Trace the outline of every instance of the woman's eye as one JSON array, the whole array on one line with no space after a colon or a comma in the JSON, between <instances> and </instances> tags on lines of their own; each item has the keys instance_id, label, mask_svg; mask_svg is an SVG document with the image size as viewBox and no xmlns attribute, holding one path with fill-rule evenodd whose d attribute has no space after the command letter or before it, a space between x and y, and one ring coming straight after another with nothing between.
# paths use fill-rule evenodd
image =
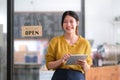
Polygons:
<instances>
[{"instance_id":1,"label":"woman's eye","mask_svg":"<svg viewBox=\"0 0 120 80\"><path fill-rule=\"evenodd\" d=\"M70 23L73 23L73 21L70 21Z\"/></svg>"},{"instance_id":2,"label":"woman's eye","mask_svg":"<svg viewBox=\"0 0 120 80\"><path fill-rule=\"evenodd\" d=\"M64 21L63 23L68 23L68 21Z\"/></svg>"}]
</instances>

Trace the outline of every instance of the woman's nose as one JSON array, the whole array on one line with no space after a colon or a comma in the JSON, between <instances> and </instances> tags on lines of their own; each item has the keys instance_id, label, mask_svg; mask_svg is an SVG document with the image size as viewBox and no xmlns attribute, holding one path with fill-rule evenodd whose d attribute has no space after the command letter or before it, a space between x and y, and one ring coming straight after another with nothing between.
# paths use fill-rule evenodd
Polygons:
<instances>
[{"instance_id":1,"label":"woman's nose","mask_svg":"<svg viewBox=\"0 0 120 80\"><path fill-rule=\"evenodd\" d=\"M67 22L67 26L70 26L70 22Z\"/></svg>"}]
</instances>

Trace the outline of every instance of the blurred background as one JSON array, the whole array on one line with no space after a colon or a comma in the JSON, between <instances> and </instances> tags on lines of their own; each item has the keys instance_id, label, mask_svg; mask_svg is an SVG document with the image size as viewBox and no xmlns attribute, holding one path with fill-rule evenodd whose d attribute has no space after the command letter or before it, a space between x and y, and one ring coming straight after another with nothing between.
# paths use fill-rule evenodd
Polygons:
<instances>
[{"instance_id":1,"label":"blurred background","mask_svg":"<svg viewBox=\"0 0 120 80\"><path fill-rule=\"evenodd\" d=\"M50 80L52 75L54 71L48 71L46 68L44 55L46 54L46 50L48 46L49 40L53 37L58 35L62 35L63 33L61 26L61 21L62 13L67 10L71 10L76 11L79 16L80 19L79 34L89 40L90 43L92 48L91 56L93 60L93 64L91 69L86 75L86 80L90 80L88 79L95 80L120 80L120 76L119 78L120 72L120 65L119 67L120 61L120 8L119 10L120 4L119 6L120 1L118 0L65 0L14 0L14 47L14 74L13 76L14 80ZM0 0L0 80L6 80L6 62L7 40L6 42L7 37L6 32L7 34L7 0ZM32 27L37 26L41 27L41 32L42 30L41 36L23 36L22 33L22 28L27 26L28 27ZM35 35L35 31L33 30L32 29L31 34ZM94 73L95 73L96 70L98 74L99 75L90 75Z\"/></svg>"}]
</instances>

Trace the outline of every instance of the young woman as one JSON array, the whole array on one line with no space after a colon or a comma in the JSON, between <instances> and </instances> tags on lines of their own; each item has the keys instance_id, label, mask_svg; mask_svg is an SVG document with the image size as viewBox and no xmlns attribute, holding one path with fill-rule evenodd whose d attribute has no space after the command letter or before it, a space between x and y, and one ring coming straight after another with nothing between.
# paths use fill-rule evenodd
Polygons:
<instances>
[{"instance_id":1,"label":"young woman","mask_svg":"<svg viewBox=\"0 0 120 80\"><path fill-rule=\"evenodd\" d=\"M88 40L87 40L78 34L79 17L78 17L77 13L76 13L73 11L65 11L63 14L61 24L64 31L64 34L59 36L57 36L51 39L48 47L46 57L45 55L46 59L46 65L48 69L54 69L55 71L52 77L52 80L85 80L85 76L84 74L89 68L90 70L91 63L92 65L92 60L90 56L91 50L90 44L89 44ZM75 65L67 65L65 64L67 59L72 55L74 55L75 54L84 54L88 56L86 60L77 60Z\"/></svg>"}]
</instances>

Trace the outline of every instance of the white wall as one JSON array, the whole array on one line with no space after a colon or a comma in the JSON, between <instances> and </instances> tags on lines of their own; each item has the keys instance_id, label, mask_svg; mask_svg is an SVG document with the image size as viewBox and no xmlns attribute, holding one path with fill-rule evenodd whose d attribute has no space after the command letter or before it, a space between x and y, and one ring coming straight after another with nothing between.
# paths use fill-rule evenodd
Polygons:
<instances>
[{"instance_id":1,"label":"white wall","mask_svg":"<svg viewBox=\"0 0 120 80\"><path fill-rule=\"evenodd\" d=\"M91 39L93 39L95 41L93 46L95 47L100 44L106 43L111 44L116 44L114 43L118 40L115 39L116 35L115 35L116 33L115 28L113 24L113 20L115 15L119 15L120 15L119 12L120 14L120 9L118 14L118 12L119 6L120 8L119 2L120 4L120 0L85 0L85 17L86 15L85 22L85 34L86 38Z\"/></svg>"},{"instance_id":2,"label":"white wall","mask_svg":"<svg viewBox=\"0 0 120 80\"><path fill-rule=\"evenodd\" d=\"M71 10L80 11L81 7L80 9L81 0L14 0L15 4L14 2L15 8L14 10L18 12L21 11L23 12L26 11L24 12L29 11L29 12L32 11L38 11L36 12L41 11L53 11L51 12L56 11L60 11Z\"/></svg>"},{"instance_id":3,"label":"white wall","mask_svg":"<svg viewBox=\"0 0 120 80\"><path fill-rule=\"evenodd\" d=\"M120 44L120 0L114 0L116 1L113 0L113 17L116 18L114 17L119 17L119 21L114 21L113 23L114 33L115 37L114 35L115 41L115 42L119 42Z\"/></svg>"},{"instance_id":4,"label":"white wall","mask_svg":"<svg viewBox=\"0 0 120 80\"><path fill-rule=\"evenodd\" d=\"M6 33L7 31L7 0L0 0L0 24L3 24L3 32Z\"/></svg>"}]
</instances>

